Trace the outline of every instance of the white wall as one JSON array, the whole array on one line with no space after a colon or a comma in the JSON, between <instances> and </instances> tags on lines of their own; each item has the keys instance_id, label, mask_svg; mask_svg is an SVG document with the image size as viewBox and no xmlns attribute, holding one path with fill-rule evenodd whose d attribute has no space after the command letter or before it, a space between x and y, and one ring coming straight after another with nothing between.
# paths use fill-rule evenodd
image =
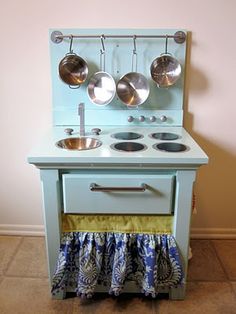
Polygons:
<instances>
[{"instance_id":1,"label":"white wall","mask_svg":"<svg viewBox=\"0 0 236 314\"><path fill-rule=\"evenodd\" d=\"M232 0L225 1L221 0L184 0L172 1L148 0L141 2L132 0L128 2L105 0L82 1L46 0L39 1L25 0L5 1L1 0L0 16L1 36L0 61L1 59L0 90L1 165L0 202L0 225L17 225L38 226L43 225L39 171L27 164L26 157L32 146L51 125L51 106L48 37L48 28L97 28L184 28L192 32L192 38L187 76L188 80L187 85L185 126L210 156L210 165L200 168L196 188L198 213L193 220L193 227L208 230L236 230L236 216L235 185L236 165L235 161L236 151L235 129L234 125L236 113L235 97L236 47L234 32L236 28L236 2Z\"/></svg>"}]
</instances>

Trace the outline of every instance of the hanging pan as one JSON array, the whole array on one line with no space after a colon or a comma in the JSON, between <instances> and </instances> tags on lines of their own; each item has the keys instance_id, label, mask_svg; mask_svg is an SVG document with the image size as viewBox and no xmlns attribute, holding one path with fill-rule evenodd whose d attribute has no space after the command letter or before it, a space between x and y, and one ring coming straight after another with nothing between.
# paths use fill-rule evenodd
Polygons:
<instances>
[{"instance_id":1,"label":"hanging pan","mask_svg":"<svg viewBox=\"0 0 236 314\"><path fill-rule=\"evenodd\" d=\"M137 62L136 41L136 37L134 34L133 40L134 46L132 58L132 71L121 77L117 84L117 94L121 101L125 104L130 107L136 107L144 103L148 97L149 93L149 86L148 81L144 75L140 73L137 72Z\"/></svg>"},{"instance_id":2,"label":"hanging pan","mask_svg":"<svg viewBox=\"0 0 236 314\"><path fill-rule=\"evenodd\" d=\"M171 54L167 52L168 39L168 35L166 35L165 48L165 53L162 54L153 61L150 68L151 76L154 81L157 85L159 87L167 88L175 84L180 77L181 75L181 66L178 60L174 58Z\"/></svg>"},{"instance_id":3,"label":"hanging pan","mask_svg":"<svg viewBox=\"0 0 236 314\"><path fill-rule=\"evenodd\" d=\"M66 54L64 58L60 61L59 66L59 75L63 82L69 85L70 88L77 88L81 87L79 86L84 83L87 77L88 73L88 67L86 61L72 51L73 36L71 34L70 40L70 44L69 53Z\"/></svg>"},{"instance_id":4,"label":"hanging pan","mask_svg":"<svg viewBox=\"0 0 236 314\"><path fill-rule=\"evenodd\" d=\"M100 51L100 67L101 71L97 72L90 78L87 90L89 99L90 99L92 103L99 105L106 105L110 103L114 97L115 96L116 88L115 82L113 78L109 73L105 72L105 49L104 40L105 38L103 34L101 37L102 48Z\"/></svg>"}]
</instances>

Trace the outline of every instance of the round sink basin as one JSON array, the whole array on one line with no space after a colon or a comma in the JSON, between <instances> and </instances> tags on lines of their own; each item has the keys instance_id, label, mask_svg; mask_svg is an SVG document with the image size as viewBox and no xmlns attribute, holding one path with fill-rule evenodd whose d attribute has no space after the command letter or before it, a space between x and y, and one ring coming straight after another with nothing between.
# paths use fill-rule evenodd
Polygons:
<instances>
[{"instance_id":1,"label":"round sink basin","mask_svg":"<svg viewBox=\"0 0 236 314\"><path fill-rule=\"evenodd\" d=\"M79 137L75 138L68 138L60 140L57 143L56 141L56 146L63 149L72 150L88 150L97 148L101 146L102 144L103 143L99 140L94 138L86 137Z\"/></svg>"}]
</instances>

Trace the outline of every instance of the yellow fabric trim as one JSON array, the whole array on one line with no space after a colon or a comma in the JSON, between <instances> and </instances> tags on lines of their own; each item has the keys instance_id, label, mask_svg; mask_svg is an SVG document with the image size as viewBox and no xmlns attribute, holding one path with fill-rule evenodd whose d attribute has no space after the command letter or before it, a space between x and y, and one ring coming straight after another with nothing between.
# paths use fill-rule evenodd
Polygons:
<instances>
[{"instance_id":1,"label":"yellow fabric trim","mask_svg":"<svg viewBox=\"0 0 236 314\"><path fill-rule=\"evenodd\" d=\"M133 233L144 233L153 234L158 233L167 234L171 234L172 224L172 216L150 215L90 215L68 214L62 214L62 231L65 232L110 232Z\"/></svg>"}]
</instances>

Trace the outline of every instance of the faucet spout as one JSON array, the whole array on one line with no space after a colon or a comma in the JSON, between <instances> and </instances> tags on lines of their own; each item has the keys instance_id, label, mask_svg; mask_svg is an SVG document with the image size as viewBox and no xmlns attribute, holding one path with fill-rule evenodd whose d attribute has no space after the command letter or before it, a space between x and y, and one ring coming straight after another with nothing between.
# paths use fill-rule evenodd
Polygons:
<instances>
[{"instance_id":1,"label":"faucet spout","mask_svg":"<svg viewBox=\"0 0 236 314\"><path fill-rule=\"evenodd\" d=\"M80 103L78 109L78 114L80 117L80 136L85 136L85 116L84 111L85 113L84 107L84 103Z\"/></svg>"}]
</instances>

